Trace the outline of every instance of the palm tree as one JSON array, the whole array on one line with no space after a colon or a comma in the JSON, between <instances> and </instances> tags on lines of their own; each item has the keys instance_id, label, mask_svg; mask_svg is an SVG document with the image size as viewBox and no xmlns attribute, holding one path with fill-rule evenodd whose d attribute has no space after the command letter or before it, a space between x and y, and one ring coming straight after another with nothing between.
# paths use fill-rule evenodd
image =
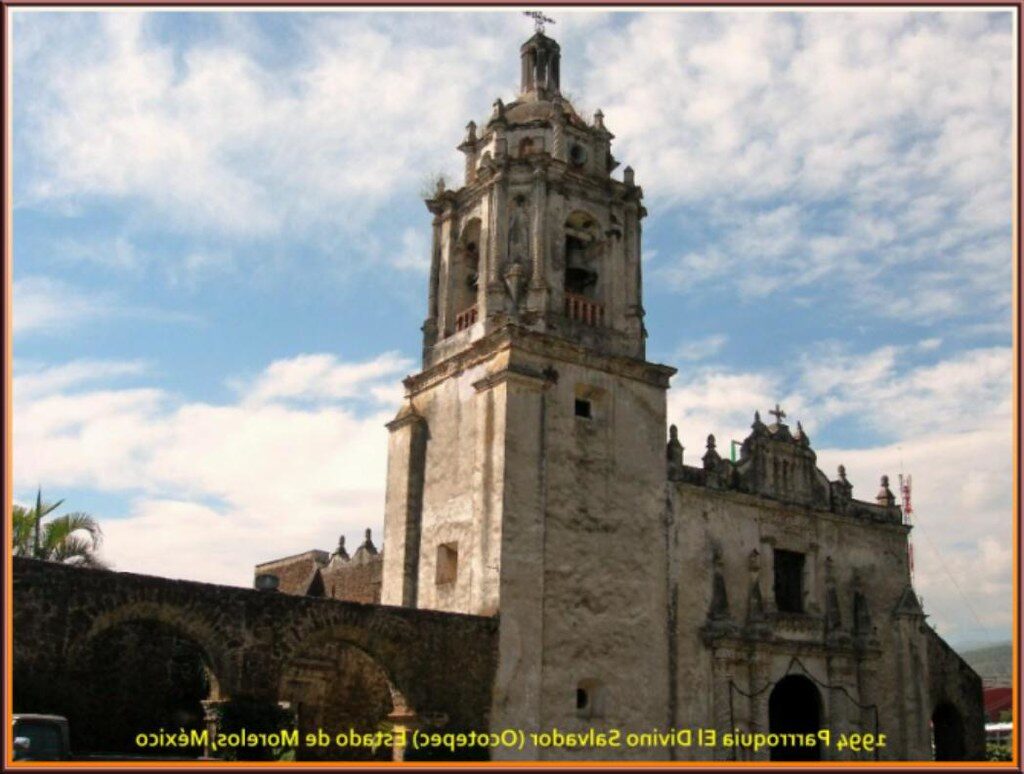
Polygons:
<instances>
[{"instance_id":1,"label":"palm tree","mask_svg":"<svg viewBox=\"0 0 1024 774\"><path fill-rule=\"evenodd\" d=\"M41 500L41 489L37 492L36 507L30 508L14 504L12 517L13 556L27 557L65 563L96 567L106 566L95 554L102 541L102 532L98 523L92 516L81 512L68 513L55 517L44 524L42 519L59 507L64 502L45 503Z\"/></svg>"}]
</instances>

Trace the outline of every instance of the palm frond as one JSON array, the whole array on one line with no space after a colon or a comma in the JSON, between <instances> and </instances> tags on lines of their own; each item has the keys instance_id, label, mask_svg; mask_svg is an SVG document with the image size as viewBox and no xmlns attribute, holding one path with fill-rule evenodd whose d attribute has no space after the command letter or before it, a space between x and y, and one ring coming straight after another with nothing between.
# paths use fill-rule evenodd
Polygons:
<instances>
[{"instance_id":1,"label":"palm frond","mask_svg":"<svg viewBox=\"0 0 1024 774\"><path fill-rule=\"evenodd\" d=\"M97 521L86 513L76 512L59 516L44 524L41 548L44 558L51 558L62 562L70 555L67 550L69 546L86 546L88 553L98 548L102 541L102 531Z\"/></svg>"}]
</instances>

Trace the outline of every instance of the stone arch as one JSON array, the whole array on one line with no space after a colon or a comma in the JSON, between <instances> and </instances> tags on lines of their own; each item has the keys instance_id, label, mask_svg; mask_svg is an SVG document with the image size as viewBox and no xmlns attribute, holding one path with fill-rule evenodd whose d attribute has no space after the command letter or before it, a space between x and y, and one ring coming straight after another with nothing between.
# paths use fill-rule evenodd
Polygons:
<instances>
[{"instance_id":1,"label":"stone arch","mask_svg":"<svg viewBox=\"0 0 1024 774\"><path fill-rule=\"evenodd\" d=\"M229 660L223 646L225 642L225 632L206 619L202 610L194 606L154 601L130 601L115 606L95 616L89 628L70 643L67 652L68 663L73 663L90 643L109 629L126 624L144 621L151 621L172 628L193 641L200 647L214 680L217 694L211 698L218 698L226 691L230 692L230 673Z\"/></svg>"},{"instance_id":2,"label":"stone arch","mask_svg":"<svg viewBox=\"0 0 1024 774\"><path fill-rule=\"evenodd\" d=\"M790 674L778 681L770 693L768 702L769 720L769 732L775 734L815 734L821 729L823 716L821 695L816 686L808 677L797 674ZM770 759L781 761L821 760L821 752L818 746L804 746L781 745L771 748Z\"/></svg>"},{"instance_id":3,"label":"stone arch","mask_svg":"<svg viewBox=\"0 0 1024 774\"><path fill-rule=\"evenodd\" d=\"M964 723L962 714L952 702L946 701L938 703L931 716L931 728L934 757L935 761L958 761L967 759L967 749Z\"/></svg>"},{"instance_id":4,"label":"stone arch","mask_svg":"<svg viewBox=\"0 0 1024 774\"><path fill-rule=\"evenodd\" d=\"M564 226L564 288L566 293L597 300L600 293L600 226L597 218L586 211L577 209L572 211L566 219Z\"/></svg>"},{"instance_id":5,"label":"stone arch","mask_svg":"<svg viewBox=\"0 0 1024 774\"><path fill-rule=\"evenodd\" d=\"M481 221L479 217L472 217L465 221L456 243L455 258L452 268L453 314L462 315L477 303L481 265Z\"/></svg>"},{"instance_id":6,"label":"stone arch","mask_svg":"<svg viewBox=\"0 0 1024 774\"><path fill-rule=\"evenodd\" d=\"M201 732L206 726L205 701L222 697L221 678L211 654L210 642L196 626L191 626L166 610L157 615L158 604L127 605L100 616L83 636L77 639L70 650L67 666L67 715L70 722L73 748L84 751L139 754L135 739L138 733L154 733L163 729ZM204 752L202 744L163 751L168 755L198 755Z\"/></svg>"},{"instance_id":7,"label":"stone arch","mask_svg":"<svg viewBox=\"0 0 1024 774\"><path fill-rule=\"evenodd\" d=\"M413 670L403 664L402 653L411 646L411 639L395 634L404 630L401 619L386 619L377 613L360 626L343 623L308 628L296 627L280 662L277 698L288 703L294 712L302 740L307 733L323 730L333 737L331 743L319 749L304 746L296 753L300 760L391 760L397 752L389 748L370 749L335 744L338 731L352 729L362 734L373 733L387 725L402 725L416 718L415 709L402 686L409 685L414 678Z\"/></svg>"}]
</instances>

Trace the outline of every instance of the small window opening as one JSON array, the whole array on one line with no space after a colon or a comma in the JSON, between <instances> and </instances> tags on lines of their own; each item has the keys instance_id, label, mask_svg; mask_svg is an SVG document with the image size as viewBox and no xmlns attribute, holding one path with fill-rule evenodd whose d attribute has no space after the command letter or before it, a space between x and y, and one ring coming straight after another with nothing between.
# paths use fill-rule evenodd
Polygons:
<instances>
[{"instance_id":1,"label":"small window opening","mask_svg":"<svg viewBox=\"0 0 1024 774\"><path fill-rule=\"evenodd\" d=\"M801 553L777 549L774 552L774 589L776 605L780 612L803 613L803 575L805 556Z\"/></svg>"},{"instance_id":2,"label":"small window opening","mask_svg":"<svg viewBox=\"0 0 1024 774\"><path fill-rule=\"evenodd\" d=\"M592 403L588 400L577 398L575 401L575 414L577 417L588 418L592 418Z\"/></svg>"},{"instance_id":3,"label":"small window opening","mask_svg":"<svg viewBox=\"0 0 1024 774\"><path fill-rule=\"evenodd\" d=\"M586 679L579 682L576 689L576 716L582 718L595 718L603 715L603 691L600 683L593 679Z\"/></svg>"},{"instance_id":4,"label":"small window opening","mask_svg":"<svg viewBox=\"0 0 1024 774\"><path fill-rule=\"evenodd\" d=\"M456 541L451 543L440 544L437 550L436 573L435 581L437 585L454 583L457 577L458 559L458 550Z\"/></svg>"}]
</instances>

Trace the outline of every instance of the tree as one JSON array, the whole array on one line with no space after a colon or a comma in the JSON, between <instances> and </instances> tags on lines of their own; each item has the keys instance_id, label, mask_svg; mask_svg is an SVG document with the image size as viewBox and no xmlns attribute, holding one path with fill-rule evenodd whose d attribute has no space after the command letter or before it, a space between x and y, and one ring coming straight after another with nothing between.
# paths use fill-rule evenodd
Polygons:
<instances>
[{"instance_id":1,"label":"tree","mask_svg":"<svg viewBox=\"0 0 1024 774\"><path fill-rule=\"evenodd\" d=\"M12 536L14 556L34 558L50 561L104 568L104 563L95 555L102 541L102 532L98 523L92 516L81 512L74 512L57 516L44 523L44 519L62 504L63 500L52 503L43 503L40 489L37 493L36 505L32 508L14 504L12 516Z\"/></svg>"}]
</instances>

